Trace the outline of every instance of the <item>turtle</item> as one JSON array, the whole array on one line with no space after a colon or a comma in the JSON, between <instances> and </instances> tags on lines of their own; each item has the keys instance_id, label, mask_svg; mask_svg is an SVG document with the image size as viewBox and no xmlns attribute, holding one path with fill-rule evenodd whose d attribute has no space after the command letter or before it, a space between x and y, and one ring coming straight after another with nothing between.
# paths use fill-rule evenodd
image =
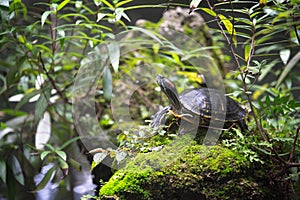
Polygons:
<instances>
[{"instance_id":1,"label":"turtle","mask_svg":"<svg viewBox=\"0 0 300 200\"><path fill-rule=\"evenodd\" d=\"M169 101L170 105L165 107L157 112L154 116L151 123L151 127L158 127L165 124L166 117L169 112L172 112L174 116L179 117L181 122L184 120L185 124L194 123L192 124L198 123L197 127L209 127L211 121L215 122L211 124L216 124L224 127L214 127L211 125L210 127L218 129L228 129L236 124L241 128L241 132L246 132L248 129L245 118L246 116L246 112L239 103L229 97L226 96L222 93L216 89L212 88L198 88L188 89L179 94L178 93L176 87L173 82L161 75L157 75L156 81L165 95L166 95Z\"/></svg>"}]
</instances>

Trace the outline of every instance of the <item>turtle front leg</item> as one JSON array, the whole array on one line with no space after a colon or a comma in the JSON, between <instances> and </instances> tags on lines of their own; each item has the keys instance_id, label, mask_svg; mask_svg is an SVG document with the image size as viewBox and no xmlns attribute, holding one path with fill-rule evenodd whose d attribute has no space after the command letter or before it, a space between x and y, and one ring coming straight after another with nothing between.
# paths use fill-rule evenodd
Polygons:
<instances>
[{"instance_id":1,"label":"turtle front leg","mask_svg":"<svg viewBox=\"0 0 300 200\"><path fill-rule=\"evenodd\" d=\"M157 112L153 117L153 121L150 124L151 127L153 128L158 127L165 124L166 120L166 116L171 109L171 107L169 106L167 106Z\"/></svg>"}]
</instances>

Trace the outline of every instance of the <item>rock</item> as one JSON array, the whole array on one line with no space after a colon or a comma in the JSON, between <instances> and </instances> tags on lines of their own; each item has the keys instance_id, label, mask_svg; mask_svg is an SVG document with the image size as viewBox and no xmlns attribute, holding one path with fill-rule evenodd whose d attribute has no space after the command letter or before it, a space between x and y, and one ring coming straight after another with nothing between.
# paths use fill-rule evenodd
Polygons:
<instances>
[{"instance_id":1,"label":"rock","mask_svg":"<svg viewBox=\"0 0 300 200\"><path fill-rule=\"evenodd\" d=\"M244 156L236 152L220 146L210 146L199 145L194 142L187 136L181 136L169 145L165 146L162 150L148 153L140 153L132 160L128 162L125 168L118 171L114 174L107 184L102 187L100 191L100 200L109 199L139 200L154 199L190 200L213 199L285 199L279 183L270 183L268 176L264 171L264 167L260 164L248 161Z\"/></svg>"}]
</instances>

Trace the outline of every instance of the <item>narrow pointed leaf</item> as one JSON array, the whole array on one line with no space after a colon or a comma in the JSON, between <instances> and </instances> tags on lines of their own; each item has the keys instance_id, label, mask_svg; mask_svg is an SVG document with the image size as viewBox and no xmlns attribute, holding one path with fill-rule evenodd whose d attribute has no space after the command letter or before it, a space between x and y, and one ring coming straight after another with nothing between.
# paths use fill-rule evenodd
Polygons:
<instances>
[{"instance_id":1,"label":"narrow pointed leaf","mask_svg":"<svg viewBox=\"0 0 300 200\"><path fill-rule=\"evenodd\" d=\"M43 27L45 23L45 22L50 14L51 14L52 11L46 11L42 14L41 19L41 26Z\"/></svg>"},{"instance_id":2,"label":"narrow pointed leaf","mask_svg":"<svg viewBox=\"0 0 300 200\"><path fill-rule=\"evenodd\" d=\"M219 14L218 17L219 17L221 21L224 25L226 29L232 37L232 41L234 42L235 46L237 45L236 32L234 27L230 20L226 18L227 17L221 14Z\"/></svg>"},{"instance_id":3,"label":"narrow pointed leaf","mask_svg":"<svg viewBox=\"0 0 300 200\"><path fill-rule=\"evenodd\" d=\"M57 8L57 12L58 11L65 7L70 1L71 0L65 0L59 4Z\"/></svg>"},{"instance_id":4,"label":"narrow pointed leaf","mask_svg":"<svg viewBox=\"0 0 300 200\"><path fill-rule=\"evenodd\" d=\"M55 173L56 168L55 164L52 168L50 168L44 176L43 178L38 184L33 192L36 192L43 189L52 178L53 176L54 171Z\"/></svg>"},{"instance_id":5,"label":"narrow pointed leaf","mask_svg":"<svg viewBox=\"0 0 300 200\"><path fill-rule=\"evenodd\" d=\"M275 87L275 88L279 88L278 87L287 75L298 62L299 64L300 56L300 51L292 58L291 58L287 65L285 67L279 78Z\"/></svg>"},{"instance_id":6,"label":"narrow pointed leaf","mask_svg":"<svg viewBox=\"0 0 300 200\"><path fill-rule=\"evenodd\" d=\"M74 142L80 139L79 135L78 137L73 138L67 141L62 145L61 145L59 149L61 150L65 148Z\"/></svg>"},{"instance_id":7,"label":"narrow pointed leaf","mask_svg":"<svg viewBox=\"0 0 300 200\"><path fill-rule=\"evenodd\" d=\"M199 8L208 14L214 17L218 16L217 15L213 10L206 8Z\"/></svg>"}]
</instances>

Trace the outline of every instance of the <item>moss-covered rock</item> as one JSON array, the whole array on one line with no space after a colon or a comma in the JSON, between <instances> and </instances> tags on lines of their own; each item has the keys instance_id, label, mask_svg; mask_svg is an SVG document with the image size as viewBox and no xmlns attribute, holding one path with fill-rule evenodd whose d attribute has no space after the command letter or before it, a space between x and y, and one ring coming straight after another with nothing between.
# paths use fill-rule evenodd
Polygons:
<instances>
[{"instance_id":1,"label":"moss-covered rock","mask_svg":"<svg viewBox=\"0 0 300 200\"><path fill-rule=\"evenodd\" d=\"M117 171L107 184L102 187L100 191L100 199L125 199L132 200L137 199L139 200L148 199L213 199L284 199L279 188L280 186L273 183L273 185L269 184L267 176L264 172L262 167L255 163L251 163L240 154L234 151L218 146L214 146L210 147L196 144L187 137L178 137L178 139L165 147L160 151L138 154L133 160L129 161L124 169Z\"/></svg>"}]
</instances>

